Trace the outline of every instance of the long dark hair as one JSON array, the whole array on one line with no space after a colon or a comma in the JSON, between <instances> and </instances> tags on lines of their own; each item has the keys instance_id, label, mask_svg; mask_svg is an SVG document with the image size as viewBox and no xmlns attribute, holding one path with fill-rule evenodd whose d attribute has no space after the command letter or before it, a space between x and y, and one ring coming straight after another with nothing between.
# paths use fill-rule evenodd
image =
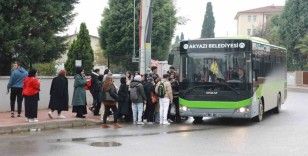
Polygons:
<instances>
[{"instance_id":1,"label":"long dark hair","mask_svg":"<svg viewBox=\"0 0 308 156\"><path fill-rule=\"evenodd\" d=\"M81 74L81 73L83 70L83 68L81 67L76 67L76 74L82 75Z\"/></svg>"},{"instance_id":2,"label":"long dark hair","mask_svg":"<svg viewBox=\"0 0 308 156\"><path fill-rule=\"evenodd\" d=\"M104 71L104 75L108 74L110 70L109 69L105 69Z\"/></svg>"},{"instance_id":3,"label":"long dark hair","mask_svg":"<svg viewBox=\"0 0 308 156\"><path fill-rule=\"evenodd\" d=\"M126 77L121 77L120 81L122 85L123 84L126 84Z\"/></svg>"},{"instance_id":4,"label":"long dark hair","mask_svg":"<svg viewBox=\"0 0 308 156\"><path fill-rule=\"evenodd\" d=\"M28 77L35 77L37 72L37 70L33 68L33 69L30 70L28 74Z\"/></svg>"}]
</instances>

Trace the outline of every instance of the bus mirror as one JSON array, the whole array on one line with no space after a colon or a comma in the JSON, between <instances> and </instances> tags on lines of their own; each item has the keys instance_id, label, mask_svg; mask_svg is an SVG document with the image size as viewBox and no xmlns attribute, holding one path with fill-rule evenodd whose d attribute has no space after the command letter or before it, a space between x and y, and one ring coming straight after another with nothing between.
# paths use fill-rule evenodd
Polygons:
<instances>
[{"instance_id":1,"label":"bus mirror","mask_svg":"<svg viewBox=\"0 0 308 156\"><path fill-rule=\"evenodd\" d=\"M173 64L174 58L174 54L169 54L168 59L168 64L171 65Z\"/></svg>"}]
</instances>

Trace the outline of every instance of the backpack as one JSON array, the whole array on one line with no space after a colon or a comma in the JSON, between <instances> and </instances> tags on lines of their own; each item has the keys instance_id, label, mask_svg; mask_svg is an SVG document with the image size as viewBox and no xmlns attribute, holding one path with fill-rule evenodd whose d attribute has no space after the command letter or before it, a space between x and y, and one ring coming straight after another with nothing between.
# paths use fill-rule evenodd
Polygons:
<instances>
[{"instance_id":1,"label":"backpack","mask_svg":"<svg viewBox=\"0 0 308 156\"><path fill-rule=\"evenodd\" d=\"M92 86L92 79L91 79L87 81L85 86L85 90L90 90Z\"/></svg>"},{"instance_id":2,"label":"backpack","mask_svg":"<svg viewBox=\"0 0 308 156\"><path fill-rule=\"evenodd\" d=\"M163 98L165 97L166 92L165 87L163 82L160 82L158 86L157 92L158 96L158 97Z\"/></svg>"},{"instance_id":3,"label":"backpack","mask_svg":"<svg viewBox=\"0 0 308 156\"><path fill-rule=\"evenodd\" d=\"M135 87L130 88L130 98L132 102L136 102L138 99L138 86L140 85L136 85Z\"/></svg>"}]
</instances>

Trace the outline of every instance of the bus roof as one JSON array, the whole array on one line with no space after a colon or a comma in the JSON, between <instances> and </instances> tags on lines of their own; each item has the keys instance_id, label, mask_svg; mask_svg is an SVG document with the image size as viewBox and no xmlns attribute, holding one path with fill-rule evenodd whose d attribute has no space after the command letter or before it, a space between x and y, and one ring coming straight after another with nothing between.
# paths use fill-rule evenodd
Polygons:
<instances>
[{"instance_id":1,"label":"bus roof","mask_svg":"<svg viewBox=\"0 0 308 156\"><path fill-rule=\"evenodd\" d=\"M232 37L222 37L210 38L206 38L192 39L195 40L240 40L238 39L245 40L251 40L253 42L259 43L267 45L278 48L286 50L286 48L270 44L268 40L258 37L241 36L240 36L236 36Z\"/></svg>"}]
</instances>

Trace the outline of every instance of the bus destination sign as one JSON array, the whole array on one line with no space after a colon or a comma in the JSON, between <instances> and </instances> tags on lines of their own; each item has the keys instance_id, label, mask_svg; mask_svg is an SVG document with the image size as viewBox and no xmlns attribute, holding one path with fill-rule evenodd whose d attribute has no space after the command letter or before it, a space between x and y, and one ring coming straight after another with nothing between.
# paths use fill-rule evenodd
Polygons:
<instances>
[{"instance_id":1,"label":"bus destination sign","mask_svg":"<svg viewBox=\"0 0 308 156\"><path fill-rule=\"evenodd\" d=\"M189 41L185 41L181 42L180 47L180 49L182 53L199 52L212 52L223 51L221 52L230 51L249 51L251 48L251 42L248 40L191 40Z\"/></svg>"}]
</instances>

